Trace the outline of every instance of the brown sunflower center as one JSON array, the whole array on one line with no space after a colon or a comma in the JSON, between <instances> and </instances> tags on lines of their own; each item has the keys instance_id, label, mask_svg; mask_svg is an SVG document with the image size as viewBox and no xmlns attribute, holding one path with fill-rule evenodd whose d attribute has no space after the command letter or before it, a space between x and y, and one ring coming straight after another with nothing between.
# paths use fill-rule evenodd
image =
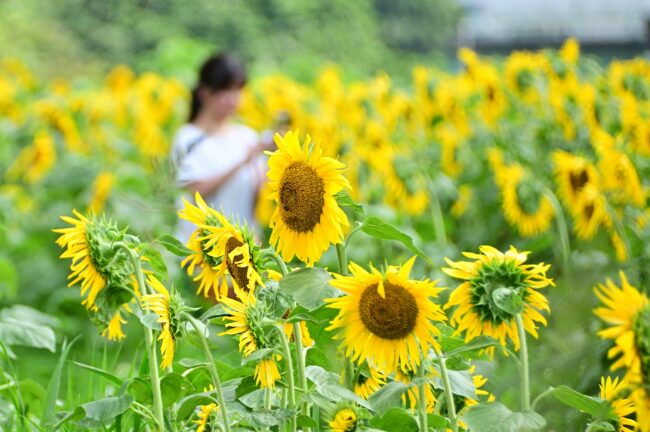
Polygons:
<instances>
[{"instance_id":1,"label":"brown sunflower center","mask_svg":"<svg viewBox=\"0 0 650 432\"><path fill-rule=\"evenodd\" d=\"M322 178L309 166L301 162L295 162L285 169L280 182L279 195L279 202L280 215L284 223L294 231L303 232L309 232L319 223L325 202L324 197L325 190Z\"/></svg>"},{"instance_id":2,"label":"brown sunflower center","mask_svg":"<svg viewBox=\"0 0 650 432\"><path fill-rule=\"evenodd\" d=\"M570 175L570 181L572 189L577 192L581 190L589 180L589 176L586 170L582 170L578 172L572 172Z\"/></svg>"},{"instance_id":3,"label":"brown sunflower center","mask_svg":"<svg viewBox=\"0 0 650 432\"><path fill-rule=\"evenodd\" d=\"M225 248L225 257L227 269L237 285L241 289L247 289L249 281L247 275L247 266L241 267L236 264L242 260L243 256L240 254L235 255L231 261L230 256L231 252L244 244L235 237L230 237L226 243Z\"/></svg>"},{"instance_id":4,"label":"brown sunflower center","mask_svg":"<svg viewBox=\"0 0 650 432\"><path fill-rule=\"evenodd\" d=\"M403 287L384 281L385 298L381 297L377 290L377 284L368 286L362 294L359 305L360 316L362 321L368 330L379 337L392 340L404 338L415 328L418 311L418 307L414 296Z\"/></svg>"}]
</instances>

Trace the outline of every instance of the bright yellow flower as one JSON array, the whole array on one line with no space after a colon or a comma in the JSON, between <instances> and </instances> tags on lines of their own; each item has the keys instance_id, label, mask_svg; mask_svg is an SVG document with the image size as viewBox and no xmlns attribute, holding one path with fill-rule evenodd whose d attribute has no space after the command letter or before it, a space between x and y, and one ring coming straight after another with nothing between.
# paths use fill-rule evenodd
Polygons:
<instances>
[{"instance_id":1,"label":"bright yellow flower","mask_svg":"<svg viewBox=\"0 0 650 432\"><path fill-rule=\"evenodd\" d=\"M637 430L637 422L632 418L636 410L634 401L621 395L625 390L623 383L619 382L619 378L611 379L611 377L601 377L600 388L600 398L609 402L618 418L616 432L631 432Z\"/></svg>"},{"instance_id":2,"label":"bright yellow flower","mask_svg":"<svg viewBox=\"0 0 650 432\"><path fill-rule=\"evenodd\" d=\"M211 415L217 412L218 406L216 403L211 403L207 405L200 405L198 415L198 419L193 422L197 424L197 428L196 432L209 432L213 429L209 424Z\"/></svg>"},{"instance_id":3,"label":"bright yellow flower","mask_svg":"<svg viewBox=\"0 0 650 432\"><path fill-rule=\"evenodd\" d=\"M268 197L275 200L278 204L272 217L270 225L273 230L271 234L270 242L282 256L285 261L289 261L295 256L310 265L317 261L329 246L343 241L343 228L348 226L347 217L336 201L335 194L351 186L341 174L344 165L336 160L322 155L322 148L316 143L310 151L310 136L301 146L297 132L290 131L283 138L276 133L275 139L278 149L270 155L268 176L271 193Z\"/></svg>"},{"instance_id":4,"label":"bright yellow flower","mask_svg":"<svg viewBox=\"0 0 650 432\"><path fill-rule=\"evenodd\" d=\"M382 386L386 383L386 377L378 370L369 366L368 366L366 374L364 369L364 371L358 374L357 380L355 384L354 392L360 397L366 400Z\"/></svg>"},{"instance_id":5,"label":"bright yellow flower","mask_svg":"<svg viewBox=\"0 0 650 432\"><path fill-rule=\"evenodd\" d=\"M267 389L274 388L276 381L280 379L281 377L276 361L271 358L261 360L256 366L254 374L255 381L259 387Z\"/></svg>"},{"instance_id":6,"label":"bright yellow flower","mask_svg":"<svg viewBox=\"0 0 650 432\"><path fill-rule=\"evenodd\" d=\"M23 177L25 181L32 184L41 180L50 170L54 165L56 161L56 150L53 138L46 131L39 131L36 135L32 144L26 147L22 150L9 168L7 174L8 178L15 179Z\"/></svg>"},{"instance_id":7,"label":"bright yellow flower","mask_svg":"<svg viewBox=\"0 0 650 432\"><path fill-rule=\"evenodd\" d=\"M349 267L351 276L336 275L336 279L330 284L346 293L342 297L325 300L330 308L339 309L338 316L332 321L328 330L340 330L333 338L341 340L346 356L360 364L366 361L370 365L388 373L395 370L398 364L415 370L421 362L422 351L426 353L431 345L438 346L435 337L440 334L434 323L447 320L440 306L432 301L442 289L435 286L435 282L427 280L420 281L410 280L409 275L415 260L415 256L400 267L389 266L384 275L372 267L370 273L352 262Z\"/></svg>"},{"instance_id":8,"label":"bright yellow flower","mask_svg":"<svg viewBox=\"0 0 650 432\"><path fill-rule=\"evenodd\" d=\"M548 301L538 290L550 285L554 285L552 279L547 278L546 273L550 266L543 263L537 264L525 264L529 252L521 252L512 247L505 254L490 246L480 246L480 254L464 252L464 256L473 260L456 262L446 259L449 268L442 268L443 272L454 278L465 281L453 291L445 308L457 307L450 321L456 328L455 334L465 333L465 342L482 335L494 337L505 347L508 338L514 343L514 348L518 351L520 343L514 314L501 309L494 301L494 291L499 290L512 290L522 303L521 314L525 330L537 338L537 322L546 325L546 320L540 311L550 312Z\"/></svg>"},{"instance_id":9,"label":"bright yellow flower","mask_svg":"<svg viewBox=\"0 0 650 432\"><path fill-rule=\"evenodd\" d=\"M97 214L101 213L112 190L115 180L115 175L111 172L103 171L98 174L93 184L91 199L89 206L90 209Z\"/></svg>"},{"instance_id":10,"label":"bright yellow flower","mask_svg":"<svg viewBox=\"0 0 650 432\"><path fill-rule=\"evenodd\" d=\"M354 432L357 428L358 418L356 412L352 409L347 407L338 410L335 412L328 424L329 427L332 432Z\"/></svg>"},{"instance_id":11,"label":"bright yellow flower","mask_svg":"<svg viewBox=\"0 0 650 432\"><path fill-rule=\"evenodd\" d=\"M161 327L159 338L161 342L161 353L162 355L161 368L166 368L171 366L175 351L176 333L177 331L175 318L171 309L169 293L162 283L153 275L149 275L147 278L148 285L153 288L155 293L142 296L142 302L143 308L158 315L158 322Z\"/></svg>"},{"instance_id":12,"label":"bright yellow flower","mask_svg":"<svg viewBox=\"0 0 650 432\"><path fill-rule=\"evenodd\" d=\"M255 314L257 302L253 292L248 293L244 292L239 294L239 299L222 298L225 310L230 314L225 317L227 330L221 333L221 335L239 335L239 350L246 357L250 355L259 348L263 348L260 343L260 329L256 328L253 315Z\"/></svg>"}]
</instances>

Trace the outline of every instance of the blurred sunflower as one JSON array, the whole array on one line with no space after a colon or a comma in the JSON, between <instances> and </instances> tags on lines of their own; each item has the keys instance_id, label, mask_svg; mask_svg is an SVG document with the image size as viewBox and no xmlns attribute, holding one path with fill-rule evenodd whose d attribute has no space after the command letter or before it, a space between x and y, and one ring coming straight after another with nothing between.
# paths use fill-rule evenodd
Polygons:
<instances>
[{"instance_id":1,"label":"blurred sunflower","mask_svg":"<svg viewBox=\"0 0 650 432\"><path fill-rule=\"evenodd\" d=\"M417 378L417 372L407 366L398 365L394 375L394 380L409 385ZM401 397L403 405L411 409L416 409L420 400L419 390L419 386L411 386L406 393L403 393ZM425 390L426 412L429 413L433 413L437 399L431 383L427 383ZM437 375L437 371L430 367L427 371L427 376L431 378Z\"/></svg>"},{"instance_id":2,"label":"blurred sunflower","mask_svg":"<svg viewBox=\"0 0 650 432\"><path fill-rule=\"evenodd\" d=\"M330 420L328 422L329 429L333 432L352 432L357 430L358 416L356 412L353 408L349 407L343 407L338 409L330 416Z\"/></svg>"},{"instance_id":3,"label":"blurred sunflower","mask_svg":"<svg viewBox=\"0 0 650 432\"><path fill-rule=\"evenodd\" d=\"M421 361L421 352L426 352L430 345L436 345L435 336L440 334L433 322L445 322L446 318L440 306L432 301L442 289L435 286L435 282L427 280L420 281L410 280L409 275L415 260L414 256L401 267L389 266L384 275L372 267L370 273L352 262L349 267L352 276L335 275L336 279L330 283L345 293L343 297L326 299L328 307L340 310L327 330L340 330L333 338L341 339L346 356L359 363L366 361L371 365L388 373L395 370L398 364L415 370Z\"/></svg>"},{"instance_id":4,"label":"blurred sunflower","mask_svg":"<svg viewBox=\"0 0 650 432\"><path fill-rule=\"evenodd\" d=\"M509 167L509 174L501 186L501 190L503 202L502 203L505 218L510 224L516 226L521 235L526 236L533 236L547 231L551 225L555 212L552 202L548 196L543 192L535 197L536 201L532 206L524 200L520 199L520 191L523 187L528 185L525 181L527 175L523 168L519 164ZM529 195L533 194L532 190Z\"/></svg>"},{"instance_id":5,"label":"blurred sunflower","mask_svg":"<svg viewBox=\"0 0 650 432\"><path fill-rule=\"evenodd\" d=\"M198 426L196 432L208 432L212 431L211 419L212 415L217 413L218 407L217 403L209 403L211 404L203 405L199 406L198 413L198 419L193 422Z\"/></svg>"},{"instance_id":6,"label":"blurred sunflower","mask_svg":"<svg viewBox=\"0 0 650 432\"><path fill-rule=\"evenodd\" d=\"M103 171L98 174L93 183L91 199L88 208L97 214L101 213L112 190L115 180L115 175L111 172Z\"/></svg>"},{"instance_id":7,"label":"blurred sunflower","mask_svg":"<svg viewBox=\"0 0 650 432\"><path fill-rule=\"evenodd\" d=\"M631 432L637 430L637 422L633 419L636 408L633 400L622 395L625 390L624 382L619 382L619 378L611 379L611 377L601 377L600 388L600 398L609 402L614 413L618 418L616 426L616 432Z\"/></svg>"},{"instance_id":8,"label":"blurred sunflower","mask_svg":"<svg viewBox=\"0 0 650 432\"><path fill-rule=\"evenodd\" d=\"M14 180L21 177L27 182L31 184L38 182L47 174L54 165L56 161L56 149L54 139L44 130L37 133L32 144L23 148L7 171L8 178Z\"/></svg>"},{"instance_id":9,"label":"blurred sunflower","mask_svg":"<svg viewBox=\"0 0 650 432\"><path fill-rule=\"evenodd\" d=\"M480 254L464 252L463 255L475 261L460 261L456 262L446 259L449 268L442 268L443 272L454 278L465 280L451 294L445 309L457 306L451 319L451 323L456 326L455 334L465 333L465 342L469 341L481 335L486 335L498 339L501 345L505 346L509 338L514 344L515 350L519 350L519 340L515 318L517 314L521 314L525 330L537 338L537 322L546 325L546 320L539 311L550 311L548 301L538 290L554 284L552 279L547 278L546 273L550 266L543 263L537 264L524 264L527 259L528 252L521 252L512 247L505 254L490 246L480 246ZM512 304L517 306L517 310L504 310L494 299L508 296Z\"/></svg>"},{"instance_id":10,"label":"blurred sunflower","mask_svg":"<svg viewBox=\"0 0 650 432\"><path fill-rule=\"evenodd\" d=\"M268 175L271 192L270 197L278 203L270 222L272 230L270 242L278 251L285 261L289 261L295 256L310 265L317 261L330 244L343 242L343 228L348 226L347 217L336 201L334 195L344 189L350 189L350 185L341 173L345 165L336 160L322 155L322 149L317 143L310 150L310 136L301 146L297 132L291 131L282 137L276 133L275 140L279 149L270 154Z\"/></svg>"},{"instance_id":11,"label":"blurred sunflower","mask_svg":"<svg viewBox=\"0 0 650 432\"><path fill-rule=\"evenodd\" d=\"M611 219L607 211L607 204L603 195L594 184L586 185L579 199L574 203L572 213L574 220L574 231L579 238L587 240L592 238L598 231L601 226L610 227L612 223Z\"/></svg>"},{"instance_id":12,"label":"blurred sunflower","mask_svg":"<svg viewBox=\"0 0 650 432\"><path fill-rule=\"evenodd\" d=\"M356 379L354 391L358 396L366 400L382 386L386 383L386 377L378 370L369 366L366 363L366 367L362 368Z\"/></svg>"},{"instance_id":13,"label":"blurred sunflower","mask_svg":"<svg viewBox=\"0 0 650 432\"><path fill-rule=\"evenodd\" d=\"M150 287L154 289L155 293L142 296L142 303L144 309L157 314L159 317L157 321L161 326L160 334L158 339L161 341L161 353L162 355L161 368L166 368L171 366L175 351L175 346L177 335L180 329L179 322L179 315L177 308L163 284L154 275L148 275L147 280Z\"/></svg>"},{"instance_id":14,"label":"blurred sunflower","mask_svg":"<svg viewBox=\"0 0 650 432\"><path fill-rule=\"evenodd\" d=\"M597 171L591 162L584 158L564 151L555 151L552 155L555 167L555 173L558 190L558 193L564 204L574 213L579 213L580 207L578 203L584 190L587 185L597 183Z\"/></svg>"}]
</instances>

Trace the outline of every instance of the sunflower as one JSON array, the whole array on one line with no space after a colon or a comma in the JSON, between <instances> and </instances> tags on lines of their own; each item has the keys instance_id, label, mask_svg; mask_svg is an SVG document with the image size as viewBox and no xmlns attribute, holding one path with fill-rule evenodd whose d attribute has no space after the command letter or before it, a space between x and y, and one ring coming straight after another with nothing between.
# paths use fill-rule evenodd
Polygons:
<instances>
[{"instance_id":1,"label":"sunflower","mask_svg":"<svg viewBox=\"0 0 650 432\"><path fill-rule=\"evenodd\" d=\"M176 316L169 293L162 283L153 275L149 275L147 279L148 285L155 290L155 293L142 296L142 300L143 308L158 315L158 322L161 326L161 331L158 340L161 340L161 353L162 355L161 368L168 368L172 363L175 351L176 335L178 331L178 319Z\"/></svg>"},{"instance_id":2,"label":"sunflower","mask_svg":"<svg viewBox=\"0 0 650 432\"><path fill-rule=\"evenodd\" d=\"M588 240L592 238L598 231L601 226L610 227L612 223L609 213L607 211L607 204L603 195L597 187L592 184L587 184L580 197L575 203L573 207L572 213L574 220L574 231L579 238Z\"/></svg>"},{"instance_id":3,"label":"sunflower","mask_svg":"<svg viewBox=\"0 0 650 432\"><path fill-rule=\"evenodd\" d=\"M120 340L126 337L122 329L122 325L126 323L126 320L122 319L121 313L123 308L127 312L131 312L127 303L123 307L117 310L109 322L107 327L101 332L101 336L106 337L111 341Z\"/></svg>"},{"instance_id":4,"label":"sunflower","mask_svg":"<svg viewBox=\"0 0 650 432\"><path fill-rule=\"evenodd\" d=\"M479 403L479 399L487 400L485 401L490 402L495 401L495 396L488 391L482 388L486 384L488 380L487 378L479 374L475 374L476 367L472 366L469 370L470 375L471 374L474 387L475 391L475 398L464 398L464 406L467 407L475 405Z\"/></svg>"},{"instance_id":5,"label":"sunflower","mask_svg":"<svg viewBox=\"0 0 650 432\"><path fill-rule=\"evenodd\" d=\"M419 387L411 385L412 381L417 378L416 371L407 366L398 365L394 375L394 380L410 386L407 392L402 394L402 403L409 408L416 409L420 400ZM437 401L432 384L428 383L425 387L425 393L426 409L427 413L433 413ZM437 375L437 371L430 367L426 374L431 377L432 377Z\"/></svg>"},{"instance_id":6,"label":"sunflower","mask_svg":"<svg viewBox=\"0 0 650 432\"><path fill-rule=\"evenodd\" d=\"M92 197L89 205L89 209L96 213L100 213L103 209L108 198L113 188L115 180L115 175L111 172L104 171L99 173L95 179L92 189Z\"/></svg>"},{"instance_id":7,"label":"sunflower","mask_svg":"<svg viewBox=\"0 0 650 432\"><path fill-rule=\"evenodd\" d=\"M218 212L208 206L197 192L195 198L197 205L193 205L183 198L185 208L178 213L179 217L192 223L197 227L186 244L194 253L186 257L181 263L182 268L187 265L187 274L194 277L194 281L199 282L197 293L208 297L212 291L217 300L228 295L228 285L222 262L210 254L210 250L206 246L205 236L209 234L208 228L212 226L219 228L230 225L226 219ZM199 273L194 276L196 269Z\"/></svg>"},{"instance_id":8,"label":"sunflower","mask_svg":"<svg viewBox=\"0 0 650 432\"><path fill-rule=\"evenodd\" d=\"M329 429L333 432L352 432L357 429L358 419L358 415L352 408L348 407L344 407L337 410L332 416L328 423Z\"/></svg>"},{"instance_id":9,"label":"sunflower","mask_svg":"<svg viewBox=\"0 0 650 432\"><path fill-rule=\"evenodd\" d=\"M265 389L274 388L276 381L280 379L281 377L277 364L275 360L271 358L267 358L262 360L256 365L254 375L255 380L258 386Z\"/></svg>"},{"instance_id":10,"label":"sunflower","mask_svg":"<svg viewBox=\"0 0 650 432\"><path fill-rule=\"evenodd\" d=\"M107 276L101 269L103 264L99 262L100 253L97 249L98 242L95 236L98 230L97 222L93 216L85 217L74 209L73 213L78 219L63 215L61 219L73 226L68 228L54 229L54 232L61 234L55 243L66 249L60 257L62 259L71 258L71 272L68 277L69 281L68 287L81 281L81 295L86 297L82 302L88 310L96 310L95 300L101 291L105 288L107 281Z\"/></svg>"},{"instance_id":11,"label":"sunflower","mask_svg":"<svg viewBox=\"0 0 650 432\"><path fill-rule=\"evenodd\" d=\"M409 280L409 275L415 260L414 256L401 267L389 266L384 275L372 267L370 273L352 262L349 267L352 276L336 275L336 279L330 283L345 293L343 297L327 299L328 307L340 310L327 330L341 329L333 338L341 339L346 355L360 364L364 361L388 373L395 370L398 364L415 370L421 361L421 352L427 352L429 345L437 345L434 337L440 334L434 323L447 320L441 307L432 301L442 289L435 286L435 282L427 280L419 281Z\"/></svg>"},{"instance_id":12,"label":"sunflower","mask_svg":"<svg viewBox=\"0 0 650 432\"><path fill-rule=\"evenodd\" d=\"M536 197L537 202L534 205L534 210L526 208L526 203L520 201L520 196L519 192L522 186L525 185L524 179L529 177L522 167L518 164L510 167L508 176L501 185L502 203L505 218L512 225L516 226L521 235L526 236L533 236L544 232L548 230L553 219L555 212L551 199L544 193Z\"/></svg>"},{"instance_id":13,"label":"sunflower","mask_svg":"<svg viewBox=\"0 0 650 432\"><path fill-rule=\"evenodd\" d=\"M637 422L631 418L636 410L634 401L621 395L624 390L624 386L617 377L613 380L609 377L601 377L600 390L600 398L610 403L614 413L618 418L616 432L631 432L637 430Z\"/></svg>"},{"instance_id":14,"label":"sunflower","mask_svg":"<svg viewBox=\"0 0 650 432\"><path fill-rule=\"evenodd\" d=\"M31 184L36 183L42 179L50 170L54 165L56 161L56 149L54 139L45 131L39 131L35 137L33 143L22 150L7 171L7 175L10 179L14 180L21 177L27 182Z\"/></svg>"},{"instance_id":15,"label":"sunflower","mask_svg":"<svg viewBox=\"0 0 650 432\"><path fill-rule=\"evenodd\" d=\"M247 226L241 229L229 223L229 221L218 212L213 211L217 221L203 226L203 235L200 239L204 252L218 264L212 269L216 271L216 277L222 279L222 288L226 282L225 275L230 275L236 290L254 291L255 287L264 284L257 268L261 267L258 262L258 248L254 241L254 235L248 231ZM197 203L201 199L197 192ZM220 293L224 294L223 287Z\"/></svg>"},{"instance_id":16,"label":"sunflower","mask_svg":"<svg viewBox=\"0 0 650 432\"><path fill-rule=\"evenodd\" d=\"M239 351L243 353L246 358L258 349L272 347L273 345L266 335L261 325L263 319L268 315L260 303L259 305L253 292L241 292L238 299L222 298L224 308L229 315L225 317L227 329L219 335L239 335Z\"/></svg>"},{"instance_id":17,"label":"sunflower","mask_svg":"<svg viewBox=\"0 0 650 432\"><path fill-rule=\"evenodd\" d=\"M344 189L351 189L348 182L341 173L344 165L336 160L322 155L323 149L316 143L310 151L310 136L302 146L299 141L297 132L290 131L283 137L277 134L274 139L279 149L270 154L268 175L271 192L269 198L276 200L277 206L269 223L272 230L270 242L281 254L284 261L289 261L295 256L310 265L317 261L325 250L333 243L340 243L343 239L343 228L348 226L347 217L337 203L334 195Z\"/></svg>"},{"instance_id":18,"label":"sunflower","mask_svg":"<svg viewBox=\"0 0 650 432\"><path fill-rule=\"evenodd\" d=\"M386 383L386 376L378 370L367 365L358 375L355 384L354 392L360 397L366 400L382 386Z\"/></svg>"},{"instance_id":19,"label":"sunflower","mask_svg":"<svg viewBox=\"0 0 650 432\"><path fill-rule=\"evenodd\" d=\"M515 350L520 349L514 310L506 311L495 302L495 296L511 296L519 300L512 302L519 304L525 330L537 338L537 322L546 325L546 320L539 311L550 311L548 301L538 290L555 283L545 275L551 265L539 264L524 264L527 258L528 252L521 252L512 247L505 254L490 246L480 246L480 254L464 252L463 256L475 260L454 262L446 258L449 268L442 268L443 272L450 276L464 281L451 294L445 309L457 306L451 319L451 323L456 326L455 334L465 333L465 342L469 341L481 335L486 335L498 339L501 345L505 346L507 337L514 343Z\"/></svg>"},{"instance_id":20,"label":"sunflower","mask_svg":"<svg viewBox=\"0 0 650 432\"><path fill-rule=\"evenodd\" d=\"M300 327L300 331L302 339L302 343L304 347L308 347L313 346L314 342L310 335L308 328L305 321L300 321L299 325ZM292 340L294 331L294 324L290 322L284 324L284 330L288 340Z\"/></svg>"},{"instance_id":21,"label":"sunflower","mask_svg":"<svg viewBox=\"0 0 650 432\"><path fill-rule=\"evenodd\" d=\"M572 213L579 213L581 209L579 203L581 197L587 185L592 184L597 184L598 181L597 172L593 164L585 158L563 151L555 151L552 155L555 167L555 173L559 196Z\"/></svg>"},{"instance_id":22,"label":"sunflower","mask_svg":"<svg viewBox=\"0 0 650 432\"><path fill-rule=\"evenodd\" d=\"M193 422L197 424L197 428L196 432L208 432L212 430L212 428L209 423L210 423L210 418L214 412L216 414L218 409L218 405L214 403L199 406L198 419Z\"/></svg>"}]
</instances>

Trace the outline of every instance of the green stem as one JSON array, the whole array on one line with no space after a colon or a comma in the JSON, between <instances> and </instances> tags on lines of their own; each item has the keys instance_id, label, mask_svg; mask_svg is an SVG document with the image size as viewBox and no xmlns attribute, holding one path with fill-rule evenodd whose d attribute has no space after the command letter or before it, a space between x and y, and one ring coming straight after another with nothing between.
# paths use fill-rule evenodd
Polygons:
<instances>
[{"instance_id":1,"label":"green stem","mask_svg":"<svg viewBox=\"0 0 650 432\"><path fill-rule=\"evenodd\" d=\"M419 386L419 394L418 409L420 420L420 430L426 432L427 432L428 428L427 408L426 393L426 385L428 385L425 374L424 360L420 366L418 376L422 381Z\"/></svg>"},{"instance_id":2,"label":"green stem","mask_svg":"<svg viewBox=\"0 0 650 432\"><path fill-rule=\"evenodd\" d=\"M283 276L287 274L288 270L285 263L282 258L277 255L272 249L265 249L264 251L264 255L271 257L276 263L280 271Z\"/></svg>"},{"instance_id":3,"label":"green stem","mask_svg":"<svg viewBox=\"0 0 650 432\"><path fill-rule=\"evenodd\" d=\"M266 388L265 391L264 408L265 410L269 410L271 409L272 401L272 389L270 388Z\"/></svg>"},{"instance_id":4,"label":"green stem","mask_svg":"<svg viewBox=\"0 0 650 432\"><path fill-rule=\"evenodd\" d=\"M447 412L451 425L451 430L454 432L458 432L457 416L453 393L451 387L448 371L446 365L446 360L441 354L438 349L439 348L434 347L434 351L439 362L441 375L443 380L445 396L447 402L448 414Z\"/></svg>"},{"instance_id":5,"label":"green stem","mask_svg":"<svg viewBox=\"0 0 650 432\"><path fill-rule=\"evenodd\" d=\"M516 322L520 345L521 378L521 400L522 410L525 411L530 410L530 394L529 371L528 352L527 348L526 335L521 314L516 314Z\"/></svg>"},{"instance_id":6,"label":"green stem","mask_svg":"<svg viewBox=\"0 0 650 432\"><path fill-rule=\"evenodd\" d=\"M531 407L531 408L534 412L536 408L538 403L545 397L552 393L554 389L555 388L551 387L550 388L538 395L533 401Z\"/></svg>"},{"instance_id":7,"label":"green stem","mask_svg":"<svg viewBox=\"0 0 650 432\"><path fill-rule=\"evenodd\" d=\"M343 243L338 243L337 245L336 243L336 248L338 259L339 269L339 273L344 276L348 274L347 264L347 260L345 246Z\"/></svg>"},{"instance_id":8,"label":"green stem","mask_svg":"<svg viewBox=\"0 0 650 432\"><path fill-rule=\"evenodd\" d=\"M149 350L148 354L150 374L152 384L153 402L153 413L160 431L163 431L164 420L163 407L157 356L157 345L154 339L152 330L143 325L146 345ZM144 278L139 257L135 251L123 243L117 244L117 246L121 247L127 251L130 257L135 270L137 280L141 295L146 295L148 291Z\"/></svg>"},{"instance_id":9,"label":"green stem","mask_svg":"<svg viewBox=\"0 0 650 432\"><path fill-rule=\"evenodd\" d=\"M296 405L296 400L294 376L292 356L288 340L282 326L276 326L276 330L278 331L282 345L283 351L285 355L285 359L287 368L287 373L289 409L294 412L290 418L290 429L292 432L296 432L297 428Z\"/></svg>"},{"instance_id":10,"label":"green stem","mask_svg":"<svg viewBox=\"0 0 650 432\"><path fill-rule=\"evenodd\" d=\"M430 195L432 199L432 204L433 218L434 228L436 235L436 241L441 245L447 245L447 240L444 221L444 217L436 189L432 188Z\"/></svg>"},{"instance_id":11,"label":"green stem","mask_svg":"<svg viewBox=\"0 0 650 432\"><path fill-rule=\"evenodd\" d=\"M555 210L558 233L560 237L560 242L562 250L563 264L565 272L569 270L570 257L571 249L566 219L561 205L554 193L549 189L546 190L546 195L550 200Z\"/></svg>"},{"instance_id":12,"label":"green stem","mask_svg":"<svg viewBox=\"0 0 650 432\"><path fill-rule=\"evenodd\" d=\"M208 344L205 334L201 326L199 321L188 313L183 313L183 315L191 324L194 328L201 341L204 353L208 362L207 366L211 376L213 385L217 393L218 404L221 412L225 432L230 432L230 427L226 405L224 396L220 380L213 356Z\"/></svg>"},{"instance_id":13,"label":"green stem","mask_svg":"<svg viewBox=\"0 0 650 432\"><path fill-rule=\"evenodd\" d=\"M307 381L305 369L305 353L302 341L302 335L301 331L300 322L293 322L294 331L294 335L296 346L297 355L298 373L298 377L300 381L300 385L302 389L306 394L307 390ZM309 402L305 402L302 406L302 414L308 416L310 407L309 406Z\"/></svg>"}]
</instances>

